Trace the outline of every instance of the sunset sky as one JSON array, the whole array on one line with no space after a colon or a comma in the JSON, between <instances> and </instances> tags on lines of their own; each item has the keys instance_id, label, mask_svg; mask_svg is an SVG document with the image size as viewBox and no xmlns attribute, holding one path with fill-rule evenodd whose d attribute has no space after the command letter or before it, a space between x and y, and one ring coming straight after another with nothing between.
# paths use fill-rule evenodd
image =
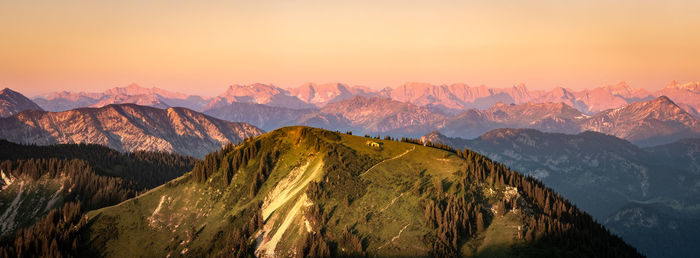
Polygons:
<instances>
[{"instance_id":1,"label":"sunset sky","mask_svg":"<svg viewBox=\"0 0 700 258\"><path fill-rule=\"evenodd\" d=\"M223 92L228 85L261 82L289 88L307 82L342 82L376 88L394 87L409 80L438 84L462 82L475 86L508 87L521 82L533 89L549 89L556 86L578 89L595 87L625 81L635 87L658 89L672 81L700 81L700 1L381 1L206 1L44 1L22 0L0 2L0 88L9 87L29 95L59 90L98 91L135 82L144 86L153 86L189 93L212 95Z\"/></svg>"}]
</instances>

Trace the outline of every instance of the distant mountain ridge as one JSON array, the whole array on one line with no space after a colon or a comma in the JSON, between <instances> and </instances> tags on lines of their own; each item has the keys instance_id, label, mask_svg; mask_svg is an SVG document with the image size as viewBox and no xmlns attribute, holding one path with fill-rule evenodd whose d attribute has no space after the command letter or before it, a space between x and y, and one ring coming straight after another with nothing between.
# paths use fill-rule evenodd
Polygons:
<instances>
[{"instance_id":1,"label":"distant mountain ridge","mask_svg":"<svg viewBox=\"0 0 700 258\"><path fill-rule=\"evenodd\" d=\"M388 98L432 109L439 113L453 115L469 109L487 109L499 102L510 104L561 102L573 107L586 114L591 114L627 105L633 103L647 101L660 96L666 96L695 116L700 115L700 82L679 83L674 81L656 92L631 87L626 82L577 91L561 87L557 87L550 90L530 90L522 83L509 88L490 88L486 86L472 86L462 83L435 85L427 83L411 82L392 88L377 90L362 86L352 86L341 83L308 83L295 87L285 89L271 84L256 83L247 85L231 85L220 95L210 98L168 91L157 88L146 88L133 84L123 87L112 88L101 93L81 93L59 92L41 95L33 99L45 110L54 111L62 111L80 107L97 106L108 104L131 103L151 105L143 99L156 98L163 103L153 102L153 105L161 105L186 107L198 111L218 108L234 102L261 104L296 109L320 108L330 103L350 99L355 96L371 97L376 96ZM103 98L120 100L99 103Z\"/></svg>"},{"instance_id":2,"label":"distant mountain ridge","mask_svg":"<svg viewBox=\"0 0 700 258\"><path fill-rule=\"evenodd\" d=\"M691 115L664 95L650 101L633 103L616 109L609 109L590 116L582 113L562 103L531 103L516 105L510 105L498 104L487 110L470 110L447 120L443 126L435 127L448 136L470 139L496 128L529 128L548 132L574 134L586 131L594 131L614 135L642 146L649 146L668 143L684 138L700 137L700 120Z\"/></svg>"},{"instance_id":3,"label":"distant mountain ridge","mask_svg":"<svg viewBox=\"0 0 700 258\"><path fill-rule=\"evenodd\" d=\"M102 107L111 104L135 104L155 107L160 108L177 107L184 107L195 110L199 110L206 105L206 99L199 96L173 92L154 87L150 88L146 88L134 83L123 87L115 87L100 93L94 92L68 92L66 91L50 93L37 96L33 100L45 110L54 112L65 111L77 108L88 107Z\"/></svg>"},{"instance_id":4,"label":"distant mountain ridge","mask_svg":"<svg viewBox=\"0 0 700 258\"><path fill-rule=\"evenodd\" d=\"M42 110L42 108L23 95L19 93L8 88L4 88L0 93L0 117L5 117L13 115L25 110Z\"/></svg>"},{"instance_id":5,"label":"distant mountain ridge","mask_svg":"<svg viewBox=\"0 0 700 258\"><path fill-rule=\"evenodd\" d=\"M131 151L138 150L174 152L195 157L201 157L228 142L236 143L265 132L249 124L224 121L184 108L175 108L161 109L131 104L113 104L98 108L81 108L63 112L25 111L10 117L0 119L0 138L20 143L30 143L44 145L60 143L91 143L104 145L120 151Z\"/></svg>"}]
</instances>

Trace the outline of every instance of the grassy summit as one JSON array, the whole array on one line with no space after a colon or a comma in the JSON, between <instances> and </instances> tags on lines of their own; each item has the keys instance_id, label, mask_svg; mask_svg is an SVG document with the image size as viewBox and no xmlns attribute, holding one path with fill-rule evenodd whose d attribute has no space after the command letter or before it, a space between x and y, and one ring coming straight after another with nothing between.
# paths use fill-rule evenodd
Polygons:
<instances>
[{"instance_id":1,"label":"grassy summit","mask_svg":"<svg viewBox=\"0 0 700 258\"><path fill-rule=\"evenodd\" d=\"M496 255L535 256L549 255L568 256L639 256L637 252L577 209L537 181L523 176L470 151L449 151L399 141L372 139L305 127L286 127L257 137L208 155L191 173L118 205L88 212L88 222L81 236L82 249L97 255L117 257L156 256L219 256L308 256L351 255L405 256L492 256ZM368 140L379 143L380 147L367 145Z\"/></svg>"}]
</instances>

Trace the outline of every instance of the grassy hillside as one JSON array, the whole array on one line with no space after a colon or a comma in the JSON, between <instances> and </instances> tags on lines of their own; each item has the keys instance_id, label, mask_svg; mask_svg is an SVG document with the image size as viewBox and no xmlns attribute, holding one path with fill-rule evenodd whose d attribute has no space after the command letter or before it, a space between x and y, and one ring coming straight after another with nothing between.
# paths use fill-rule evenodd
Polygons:
<instances>
[{"instance_id":1,"label":"grassy hillside","mask_svg":"<svg viewBox=\"0 0 700 258\"><path fill-rule=\"evenodd\" d=\"M89 212L80 238L85 254L116 257L159 256L203 256L207 255L238 256L322 256L337 255L422 256L543 256L638 256L637 252L539 182L522 176L471 151L442 150L404 142L360 137L305 127L286 127L211 154L195 165L193 172L118 205Z\"/></svg>"}]
</instances>

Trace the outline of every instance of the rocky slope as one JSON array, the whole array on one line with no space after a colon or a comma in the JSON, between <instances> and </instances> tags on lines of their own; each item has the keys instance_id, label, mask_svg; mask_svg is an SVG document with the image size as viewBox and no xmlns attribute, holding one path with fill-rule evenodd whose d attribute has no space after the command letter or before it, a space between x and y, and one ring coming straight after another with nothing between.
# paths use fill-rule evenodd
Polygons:
<instances>
[{"instance_id":1,"label":"rocky slope","mask_svg":"<svg viewBox=\"0 0 700 258\"><path fill-rule=\"evenodd\" d=\"M545 133L530 129L496 129L473 140L447 137L436 131L421 137L424 142L443 143L459 148L465 147L479 152L514 169L538 178L607 225L616 233L648 255L656 257L663 256L682 256L700 251L690 241L698 237L697 228L698 222L696 218L700 211L696 208L700 203L697 193L700 182L700 167L698 163L700 152L700 139L689 139L661 146L642 149L626 141L613 136L590 132L573 135ZM682 231L669 235L665 234L673 230L667 227L674 227ZM669 241L656 241L662 238Z\"/></svg>"},{"instance_id":2,"label":"rocky slope","mask_svg":"<svg viewBox=\"0 0 700 258\"><path fill-rule=\"evenodd\" d=\"M560 197L538 183L472 152L457 153L406 143L365 138L304 127L291 127L277 130L234 147L230 146L206 157L190 174L119 205L92 211L76 226L81 232L80 254L114 257L186 255L191 256L223 255L228 256L458 256L592 256L637 257L638 253ZM368 147L367 140L380 143L379 147Z\"/></svg>"},{"instance_id":3,"label":"rocky slope","mask_svg":"<svg viewBox=\"0 0 700 258\"><path fill-rule=\"evenodd\" d=\"M110 105L100 108L84 108L61 112L26 111L7 118L0 119L0 137L11 141L44 145L60 143L89 143L100 144L121 151L147 150L173 152L198 157L217 149L227 142L239 142L243 139L261 134L263 131L249 124L223 121L185 108L175 108L161 109L131 104L122 104L118 105Z\"/></svg>"},{"instance_id":4,"label":"rocky slope","mask_svg":"<svg viewBox=\"0 0 700 258\"><path fill-rule=\"evenodd\" d=\"M7 117L15 114L25 110L43 110L38 105L30 100L20 93L19 93L8 88L4 88L0 93L0 117Z\"/></svg>"}]
</instances>

